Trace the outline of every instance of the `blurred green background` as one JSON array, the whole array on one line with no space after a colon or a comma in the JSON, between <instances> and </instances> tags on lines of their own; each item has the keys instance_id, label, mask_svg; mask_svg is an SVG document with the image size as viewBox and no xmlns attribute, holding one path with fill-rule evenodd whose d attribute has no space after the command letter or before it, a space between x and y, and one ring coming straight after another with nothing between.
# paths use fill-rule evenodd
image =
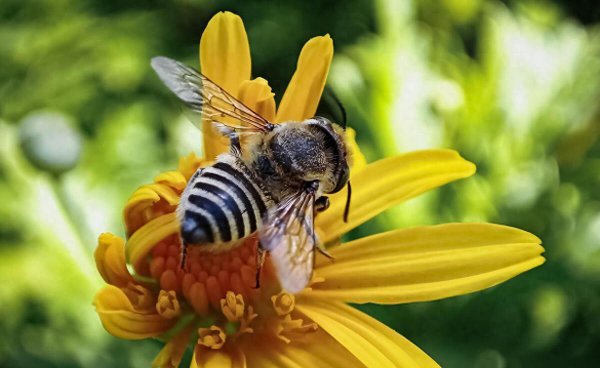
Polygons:
<instances>
[{"instance_id":1,"label":"blurred green background","mask_svg":"<svg viewBox=\"0 0 600 368\"><path fill-rule=\"evenodd\" d=\"M156 341L130 342L111 337L102 328L90 302L102 283L94 268L92 254L98 233L109 231L122 235L121 209L131 192L163 170L174 168L179 156L200 151L200 135L181 113L179 106L149 68L150 57L163 54L197 66L199 37L209 18L219 10L230 10L242 16L250 39L254 75L267 78L279 99L291 75L303 43L312 36L331 33L337 49L328 82L348 109L349 125L357 129L359 143L370 161L413 149L445 147L455 149L478 166L478 175L435 191L388 211L350 234L351 238L398 227L457 221L489 221L523 228L542 237L548 260L545 265L491 290L441 301L389 307L359 306L416 343L445 367L594 367L600 359L600 38L600 6L596 1L366 0L329 1L307 0L294 2L181 0L166 1L4 0L0 3L0 340L0 367L147 367L161 346Z\"/></svg>"}]
</instances>

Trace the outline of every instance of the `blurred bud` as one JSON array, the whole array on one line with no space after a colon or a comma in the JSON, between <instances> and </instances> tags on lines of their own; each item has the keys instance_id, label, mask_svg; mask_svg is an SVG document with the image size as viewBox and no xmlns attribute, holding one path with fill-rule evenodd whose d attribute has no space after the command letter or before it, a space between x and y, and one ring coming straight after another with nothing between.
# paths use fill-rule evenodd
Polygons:
<instances>
[{"instance_id":1,"label":"blurred bud","mask_svg":"<svg viewBox=\"0 0 600 368\"><path fill-rule=\"evenodd\" d=\"M536 348L541 348L553 345L559 337L562 330L571 320L574 300L570 297L568 293L559 286L548 285L537 289L532 296L531 303L532 322L531 331L531 341Z\"/></svg>"},{"instance_id":2,"label":"blurred bud","mask_svg":"<svg viewBox=\"0 0 600 368\"><path fill-rule=\"evenodd\" d=\"M20 126L20 141L21 147L25 155L32 165L41 170L57 175L61 174L70 170L75 167L79 160L82 147L82 140L80 135L70 120L64 115L60 113L48 111L41 111L32 113L25 117Z\"/></svg>"},{"instance_id":3,"label":"blurred bud","mask_svg":"<svg viewBox=\"0 0 600 368\"><path fill-rule=\"evenodd\" d=\"M502 355L496 350L486 349L477 355L475 362L474 367L479 368L502 368L506 367L506 361Z\"/></svg>"},{"instance_id":4,"label":"blurred bud","mask_svg":"<svg viewBox=\"0 0 600 368\"><path fill-rule=\"evenodd\" d=\"M432 94L432 103L440 112L452 112L458 109L464 105L464 94L460 85L453 81L449 80L439 80L434 86Z\"/></svg>"}]
</instances>

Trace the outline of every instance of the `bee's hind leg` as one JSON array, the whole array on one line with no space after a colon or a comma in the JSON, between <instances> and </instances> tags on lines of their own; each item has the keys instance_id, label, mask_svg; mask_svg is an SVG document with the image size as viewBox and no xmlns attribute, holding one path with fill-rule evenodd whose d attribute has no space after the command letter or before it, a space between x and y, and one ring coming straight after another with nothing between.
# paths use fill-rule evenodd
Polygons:
<instances>
[{"instance_id":1,"label":"bee's hind leg","mask_svg":"<svg viewBox=\"0 0 600 368\"><path fill-rule=\"evenodd\" d=\"M266 251L262 249L260 245L258 247L257 245L257 250L256 271L256 282L255 287L256 289L260 288L260 280L262 268L265 260L266 252Z\"/></svg>"},{"instance_id":2,"label":"bee's hind leg","mask_svg":"<svg viewBox=\"0 0 600 368\"><path fill-rule=\"evenodd\" d=\"M180 269L183 271L187 271L187 262L188 245L184 242L182 241L181 245L180 264Z\"/></svg>"}]
</instances>

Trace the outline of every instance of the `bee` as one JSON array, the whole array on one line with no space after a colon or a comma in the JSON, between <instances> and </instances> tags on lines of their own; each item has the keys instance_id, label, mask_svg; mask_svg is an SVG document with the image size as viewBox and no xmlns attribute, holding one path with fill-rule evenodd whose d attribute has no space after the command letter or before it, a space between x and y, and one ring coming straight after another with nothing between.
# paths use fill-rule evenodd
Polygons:
<instances>
[{"instance_id":1,"label":"bee","mask_svg":"<svg viewBox=\"0 0 600 368\"><path fill-rule=\"evenodd\" d=\"M240 244L239 240L256 233L259 240L257 274L257 286L265 252L269 253L281 286L291 293L299 292L309 283L313 270L315 249L329 256L317 237L314 227L315 214L330 207L327 194L336 193L348 185L348 198L344 215L347 220L351 190L349 180L349 154L343 127L323 117L314 117L300 122L292 121L274 124L252 110L198 71L168 57L154 57L151 65L165 85L193 111L201 114L202 120L212 122L217 130L230 139L230 151L219 155L213 165L198 169L188 182L177 209L182 243L181 267L185 267L185 262L188 246L200 247L209 252L221 252ZM241 136L245 137L243 146L240 141Z\"/></svg>"}]
</instances>

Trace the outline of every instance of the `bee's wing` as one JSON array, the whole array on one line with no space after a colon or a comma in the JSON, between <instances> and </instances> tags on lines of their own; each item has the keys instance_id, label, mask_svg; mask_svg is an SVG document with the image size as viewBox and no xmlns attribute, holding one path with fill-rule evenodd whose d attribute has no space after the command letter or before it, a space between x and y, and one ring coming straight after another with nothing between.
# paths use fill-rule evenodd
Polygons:
<instances>
[{"instance_id":1,"label":"bee's wing","mask_svg":"<svg viewBox=\"0 0 600 368\"><path fill-rule=\"evenodd\" d=\"M250 133L267 132L273 128L272 124L267 120L235 98L230 94L196 70L170 58L159 56L151 59L151 65L165 85L181 99L192 111L202 114L202 119L214 123L225 134L234 131Z\"/></svg>"},{"instance_id":2,"label":"bee's wing","mask_svg":"<svg viewBox=\"0 0 600 368\"><path fill-rule=\"evenodd\" d=\"M314 249L318 242L314 230L314 209L315 193L308 191L304 191L283 201L273 210L269 211L259 232L260 239L262 247L270 252L272 262L275 268L282 287L289 292L296 293L302 290L309 282L313 271L314 259Z\"/></svg>"}]
</instances>

